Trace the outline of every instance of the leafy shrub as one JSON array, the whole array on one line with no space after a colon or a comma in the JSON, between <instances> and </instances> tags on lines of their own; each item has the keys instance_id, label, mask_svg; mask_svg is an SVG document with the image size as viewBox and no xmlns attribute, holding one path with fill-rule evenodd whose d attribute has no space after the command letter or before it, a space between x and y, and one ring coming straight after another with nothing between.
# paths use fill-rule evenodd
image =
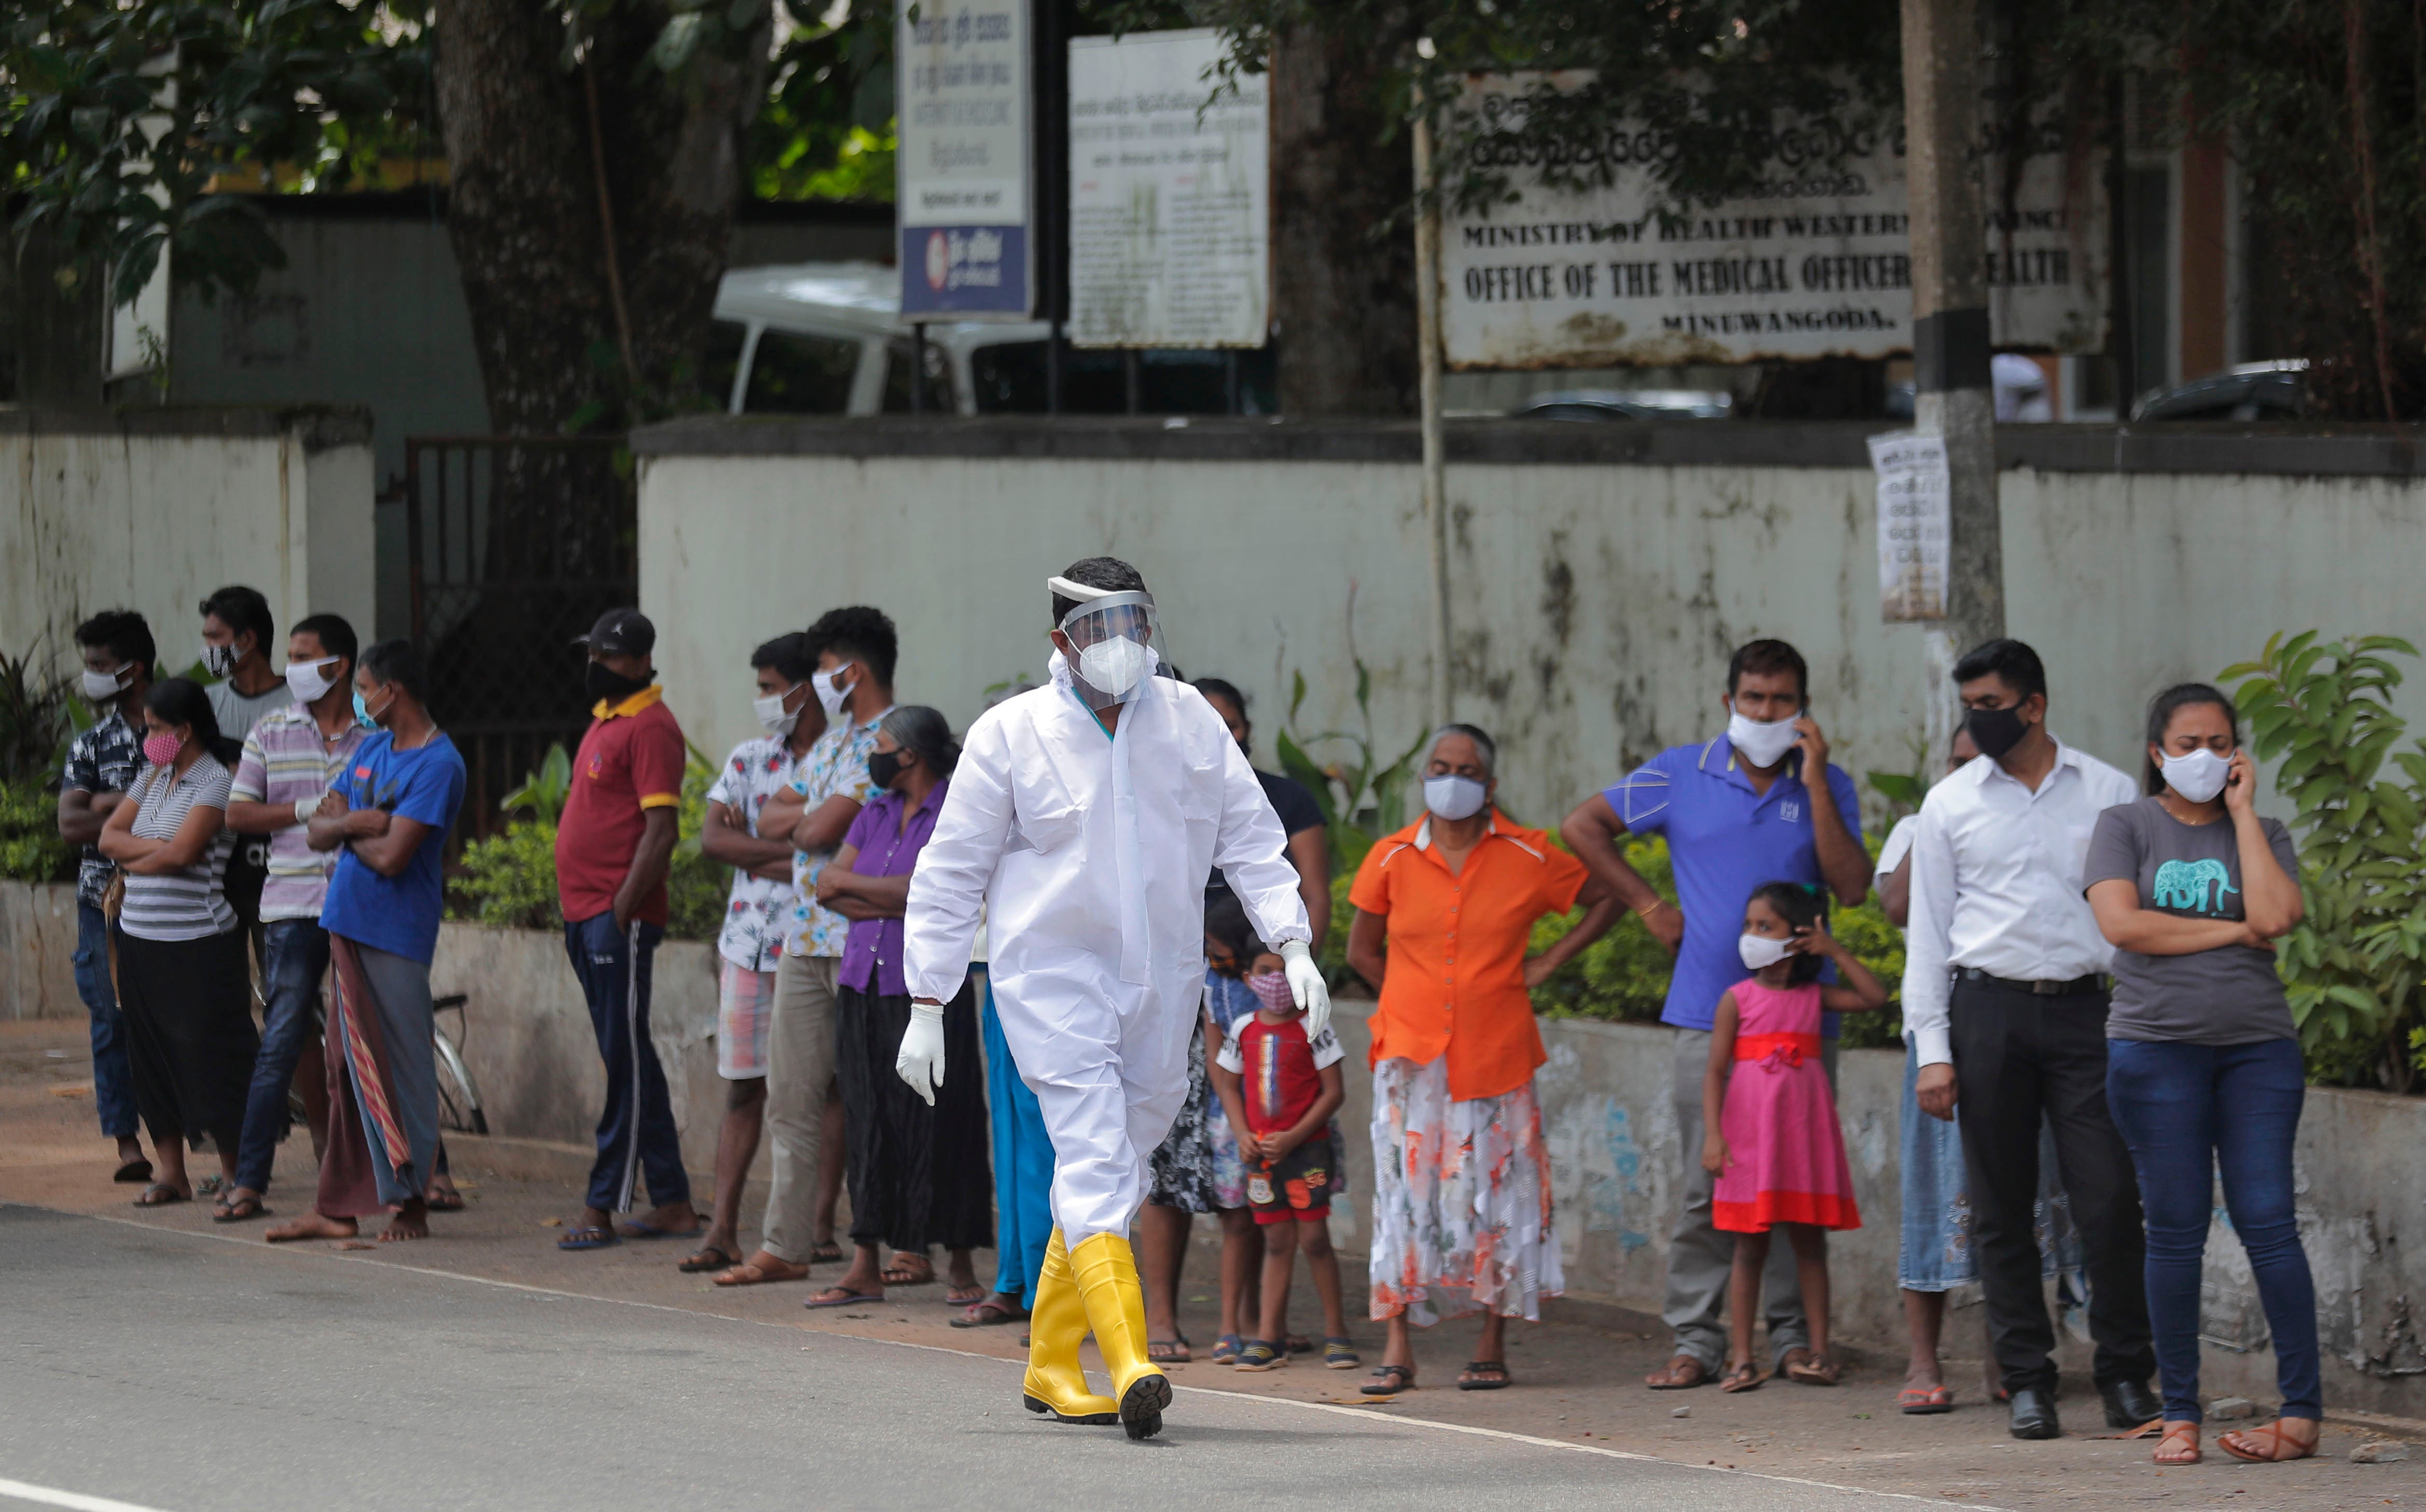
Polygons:
<instances>
[{"instance_id":1,"label":"leafy shrub","mask_svg":"<svg viewBox=\"0 0 2426 1512\"><path fill-rule=\"evenodd\" d=\"M76 874L77 850L57 837L56 798L37 780L0 780L0 879L38 883L73 881Z\"/></svg>"},{"instance_id":2,"label":"leafy shrub","mask_svg":"<svg viewBox=\"0 0 2426 1512\"><path fill-rule=\"evenodd\" d=\"M522 820L511 823L503 833L467 845L448 886L447 917L503 927L560 930L562 925L554 858L557 827L552 820Z\"/></svg>"}]
</instances>

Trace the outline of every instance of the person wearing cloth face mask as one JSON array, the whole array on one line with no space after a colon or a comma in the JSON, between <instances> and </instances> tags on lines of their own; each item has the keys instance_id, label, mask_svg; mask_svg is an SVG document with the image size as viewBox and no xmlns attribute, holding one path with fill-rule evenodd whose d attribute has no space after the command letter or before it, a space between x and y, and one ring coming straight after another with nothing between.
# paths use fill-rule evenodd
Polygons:
<instances>
[{"instance_id":1,"label":"person wearing cloth face mask","mask_svg":"<svg viewBox=\"0 0 2426 1512\"><path fill-rule=\"evenodd\" d=\"M438 1102L429 970L439 930L445 844L466 788L465 764L426 709L427 671L412 643L396 638L365 649L352 684L358 706L376 726L314 810L306 830L313 850L337 855L319 921L327 934L331 969L323 1054L331 1112L313 1213L267 1231L268 1242L353 1238L362 1218L394 1211L381 1243L427 1237L429 1192L438 1157Z\"/></svg>"},{"instance_id":2,"label":"person wearing cloth face mask","mask_svg":"<svg viewBox=\"0 0 2426 1512\"><path fill-rule=\"evenodd\" d=\"M1035 1092L1055 1150L1054 1229L1034 1298L1023 1405L1064 1421L1119 1423L1132 1439L1158 1433L1172 1389L1147 1353L1142 1291L1126 1233L1144 1198L1149 1154L1166 1135L1189 1093L1188 1053L1203 1000L1205 886L1218 864L1264 939L1275 944L1311 1035L1328 1020L1329 1005L1281 826L1244 756L1199 692L1162 675L1155 602L1134 566L1103 556L1079 561L1047 583L1054 626L1050 685L1006 700L977 720L907 896L904 982L914 1006L896 1069L925 1098L949 1074L977 1081L983 1072L948 1049L946 1005L962 996L982 905L996 1015L1022 1078ZM1077 1348L1091 1327L1111 1375L1110 1396L1090 1391Z\"/></svg>"},{"instance_id":3,"label":"person wearing cloth face mask","mask_svg":"<svg viewBox=\"0 0 2426 1512\"><path fill-rule=\"evenodd\" d=\"M988 1295L977 1282L970 1251L993 1245L987 1115L977 1066L979 1031L975 983L966 984L944 1010L946 1055L972 1071L943 1083L930 1105L907 1086L893 1066L913 1009L902 977L901 921L912 874L946 801L960 751L942 715L932 709L905 705L884 716L868 764L873 794L817 881L817 901L853 920L838 977L837 1071L845 1105L855 1261L836 1284L808 1300L812 1309L881 1298L887 1277L879 1271L881 1244L896 1250L894 1275L907 1269L931 1276L930 1245L948 1250L948 1305L971 1307Z\"/></svg>"},{"instance_id":4,"label":"person wearing cloth face mask","mask_svg":"<svg viewBox=\"0 0 2426 1512\"><path fill-rule=\"evenodd\" d=\"M2294 1145L2305 1086L2301 1044L2274 963L2272 941L2293 930L2304 915L2297 854L2284 825L2255 813L2255 764L2238 742L2236 709L2220 689L2191 683L2168 689L2151 702L2147 725L2146 798L2104 812L2090 842L2082 881L2101 931L2115 947L2113 1001L2106 1021L2108 1102L2133 1157L2147 1218L2146 1288L2165 1399L2159 1465L2191 1464L2199 1460L2201 1275L2213 1214L2210 1172L2218 1172L2232 1229L2245 1248L2276 1355L2281 1414L2272 1425L2224 1433L2218 1444L2239 1459L2273 1462L2315 1454L2321 1410L2316 1295L2295 1214Z\"/></svg>"},{"instance_id":5,"label":"person wearing cloth face mask","mask_svg":"<svg viewBox=\"0 0 2426 1512\"><path fill-rule=\"evenodd\" d=\"M349 623L335 615L318 615L299 622L290 633L284 681L293 701L262 716L245 738L231 794L227 824L237 835L268 837L267 874L259 902L266 942L264 1030L246 1110L243 1141L234 1185L222 1194L213 1216L218 1222L236 1222L261 1215L278 1145L290 1129L289 1084L301 1095L316 1154L324 1139L327 1101L315 1019L320 985L329 964L329 938L318 923L335 857L311 849L306 829L311 816L370 732L354 714L352 683L359 642Z\"/></svg>"},{"instance_id":6,"label":"person wearing cloth face mask","mask_svg":"<svg viewBox=\"0 0 2426 1512\"><path fill-rule=\"evenodd\" d=\"M110 968L109 919L103 907L116 869L96 844L107 821L129 791L143 764L139 711L149 689L156 648L141 615L119 609L96 616L77 626L73 635L84 662L79 689L99 716L70 744L61 777L56 819L62 841L82 847L76 886L78 934L73 967L79 995L89 1010L95 1106L104 1136L116 1141L119 1164L114 1179L122 1182L148 1182L154 1172L139 1143L124 1020Z\"/></svg>"},{"instance_id":7,"label":"person wearing cloth face mask","mask_svg":"<svg viewBox=\"0 0 2426 1512\"><path fill-rule=\"evenodd\" d=\"M257 1047L242 938L222 887L233 839L223 827L231 781L211 704L198 684L174 677L152 685L144 698L146 769L134 787L135 801L113 809L98 845L125 876L124 898L114 940L116 975L126 1020L136 1101L154 1141L158 1178L137 1200L144 1207L191 1200L184 1144L214 1141L224 1177L234 1177L248 1079Z\"/></svg>"},{"instance_id":8,"label":"person wearing cloth face mask","mask_svg":"<svg viewBox=\"0 0 2426 1512\"><path fill-rule=\"evenodd\" d=\"M1737 649L1726 672L1726 732L1706 744L1672 747L1573 811L1560 831L1571 849L1676 957L1661 1020L1676 1029L1670 1098L1680 1131L1684 1197L1670 1243L1664 1320L1674 1332L1672 1359L1645 1381L1654 1391L1695 1388L1714 1378L1729 1345L1721 1319L1729 1291L1736 1245L1713 1225L1712 1179L1700 1164L1707 1040L1720 995L1741 978L1737 929L1754 890L1771 879L1828 888L1841 907L1857 907L1867 896L1870 867L1861 838L1856 788L1849 775L1828 764L1829 744L1809 712L1807 664L1798 651L1781 640L1760 638ZM1763 1309L1775 1371L1790 1373L1812 1358L1796 1272L1785 1246L1770 1252ZM1626 864L1619 846L1626 834L1665 837L1680 905L1669 905ZM1822 1064L1833 1083L1837 1032L1836 1014L1821 1015Z\"/></svg>"},{"instance_id":9,"label":"person wearing cloth face mask","mask_svg":"<svg viewBox=\"0 0 2426 1512\"><path fill-rule=\"evenodd\" d=\"M1498 1390L1511 1383L1503 1340L1508 1317L1538 1321L1540 1299L1562 1293L1561 1257L1552 1223L1550 1164L1532 1078L1545 1057L1528 994L1617 920L1618 900L1575 859L1495 811L1496 748L1480 729L1455 723L1435 732L1424 765L1425 817L1371 847L1352 885L1348 963L1381 993L1371 1022L1374 1176L1370 1314L1389 1324L1383 1359L1361 1391L1383 1397L1416 1385L1410 1327L1483 1311L1480 1343L1458 1383L1462 1390ZM1577 925L1539 956L1525 955L1534 924L1545 915L1564 915L1580 903L1586 910Z\"/></svg>"},{"instance_id":10,"label":"person wearing cloth face mask","mask_svg":"<svg viewBox=\"0 0 2426 1512\"><path fill-rule=\"evenodd\" d=\"M702 1220L692 1206L664 1071L649 1034L652 963L668 917L667 885L687 754L681 731L653 678L654 625L635 609L614 609L602 616L586 637L585 692L594 700L592 722L580 743L557 835L556 859L568 956L584 991L606 1071L606 1090L584 1211L557 1243L565 1250L590 1250L617 1243L612 1215L631 1211L643 1174L654 1207L644 1217L623 1227L622 1237L649 1238L697 1233Z\"/></svg>"},{"instance_id":11,"label":"person wearing cloth face mask","mask_svg":"<svg viewBox=\"0 0 2426 1512\"><path fill-rule=\"evenodd\" d=\"M738 1202L761 1138L771 1014L784 926L792 906L789 840L761 831L762 812L771 796L788 787L808 750L826 729L822 706L811 694L815 659L807 635L795 632L763 643L751 655L757 686L752 710L765 732L736 747L705 797L700 845L709 860L734 868L730 897L719 941L718 1070L728 1085L725 1115L719 1137L714 1207L703 1243L676 1267L686 1273L721 1271L737 1263Z\"/></svg>"},{"instance_id":12,"label":"person wearing cloth face mask","mask_svg":"<svg viewBox=\"0 0 2426 1512\"><path fill-rule=\"evenodd\" d=\"M256 588L229 585L201 603L201 661L213 681L206 688L223 740L240 745L264 716L292 707L293 694L271 660L274 623L267 601ZM225 877L225 893L252 948L255 962L266 981L268 970L268 943L260 907L268 867L269 843L265 835L240 832Z\"/></svg>"},{"instance_id":13,"label":"person wearing cloth face mask","mask_svg":"<svg viewBox=\"0 0 2426 1512\"><path fill-rule=\"evenodd\" d=\"M852 921L817 900L817 882L874 791L867 772L880 719L893 708L892 679L898 643L890 618L869 606L828 610L805 632L817 662L809 684L827 719L824 732L801 759L790 783L769 798L758 821L763 833L790 836L792 891L768 1037L766 1125L770 1150L768 1194L760 1245L744 1263L716 1276L718 1285L734 1286L804 1279L813 1261L840 1257L833 1244L833 1181L841 1171L835 1143L845 1123L834 1075L837 1037L837 976ZM932 1279L923 1257L903 1256L885 1279L907 1286Z\"/></svg>"},{"instance_id":14,"label":"person wearing cloth face mask","mask_svg":"<svg viewBox=\"0 0 2426 1512\"><path fill-rule=\"evenodd\" d=\"M1968 731L1982 757L1930 791L1913 844L1903 1007L1919 1069L1914 1096L1925 1114L1959 1120L1978 1264L1994 1350L2010 1404L2010 1432L2018 1439L2059 1438L2056 1368L2035 1232L2042 1120L2051 1125L2062 1183L2086 1247L2095 1378L2111 1426L2133 1429L2158 1417L2160 1404L2145 1384L2154 1368L2143 1268L2143 1215L2125 1145L2109 1113L2106 1091L2109 946L2083 895L2083 864L2099 814L2135 796L2127 775L2057 740L2047 729L2046 678L2038 654L2019 641L1997 638L1970 651L1953 670Z\"/></svg>"}]
</instances>

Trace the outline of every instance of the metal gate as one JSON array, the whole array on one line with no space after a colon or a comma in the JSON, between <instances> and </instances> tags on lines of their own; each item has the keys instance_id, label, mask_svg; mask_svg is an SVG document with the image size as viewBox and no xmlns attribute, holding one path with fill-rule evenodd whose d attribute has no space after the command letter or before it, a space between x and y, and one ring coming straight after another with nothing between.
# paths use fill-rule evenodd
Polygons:
<instances>
[{"instance_id":1,"label":"metal gate","mask_svg":"<svg viewBox=\"0 0 2426 1512\"><path fill-rule=\"evenodd\" d=\"M637 490L623 435L409 437L404 445L412 635L429 662L432 713L466 760L469 780L457 835L482 839L505 827L498 802L539 766L551 744L575 747L590 718L582 690L585 655L574 643L606 609L637 602Z\"/></svg>"}]
</instances>

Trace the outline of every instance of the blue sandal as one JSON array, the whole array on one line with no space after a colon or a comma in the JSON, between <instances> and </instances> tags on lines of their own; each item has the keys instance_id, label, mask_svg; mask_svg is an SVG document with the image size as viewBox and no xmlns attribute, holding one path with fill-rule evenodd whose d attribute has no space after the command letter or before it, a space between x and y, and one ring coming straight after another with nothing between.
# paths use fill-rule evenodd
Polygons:
<instances>
[{"instance_id":1,"label":"blue sandal","mask_svg":"<svg viewBox=\"0 0 2426 1512\"><path fill-rule=\"evenodd\" d=\"M610 1229L594 1226L580 1226L568 1231L558 1242L557 1247L562 1250L593 1250L615 1246L621 1242Z\"/></svg>"},{"instance_id":2,"label":"blue sandal","mask_svg":"<svg viewBox=\"0 0 2426 1512\"><path fill-rule=\"evenodd\" d=\"M1337 1370L1353 1369L1361 1364L1361 1359L1350 1339L1344 1336L1327 1336L1324 1343L1324 1362L1327 1368Z\"/></svg>"},{"instance_id":3,"label":"blue sandal","mask_svg":"<svg viewBox=\"0 0 2426 1512\"><path fill-rule=\"evenodd\" d=\"M1235 1370L1242 1372L1267 1372L1286 1366L1289 1360L1284 1345L1261 1340L1250 1340L1237 1357L1233 1366Z\"/></svg>"},{"instance_id":4,"label":"blue sandal","mask_svg":"<svg viewBox=\"0 0 2426 1512\"><path fill-rule=\"evenodd\" d=\"M1235 1362L1245 1346L1240 1335L1225 1334L1219 1338L1209 1356L1210 1361L1217 1364L1230 1364Z\"/></svg>"}]
</instances>

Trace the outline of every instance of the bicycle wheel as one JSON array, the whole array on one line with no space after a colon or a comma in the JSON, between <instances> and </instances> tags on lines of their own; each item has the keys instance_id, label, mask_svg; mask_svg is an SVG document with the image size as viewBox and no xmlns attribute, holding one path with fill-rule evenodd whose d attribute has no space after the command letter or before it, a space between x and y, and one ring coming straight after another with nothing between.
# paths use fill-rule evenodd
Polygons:
<instances>
[{"instance_id":1,"label":"bicycle wheel","mask_svg":"<svg viewBox=\"0 0 2426 1512\"><path fill-rule=\"evenodd\" d=\"M435 1051L440 1123L443 1129L486 1136L488 1126L472 1076L451 1039L443 1032L433 1032L433 1047Z\"/></svg>"}]
</instances>

